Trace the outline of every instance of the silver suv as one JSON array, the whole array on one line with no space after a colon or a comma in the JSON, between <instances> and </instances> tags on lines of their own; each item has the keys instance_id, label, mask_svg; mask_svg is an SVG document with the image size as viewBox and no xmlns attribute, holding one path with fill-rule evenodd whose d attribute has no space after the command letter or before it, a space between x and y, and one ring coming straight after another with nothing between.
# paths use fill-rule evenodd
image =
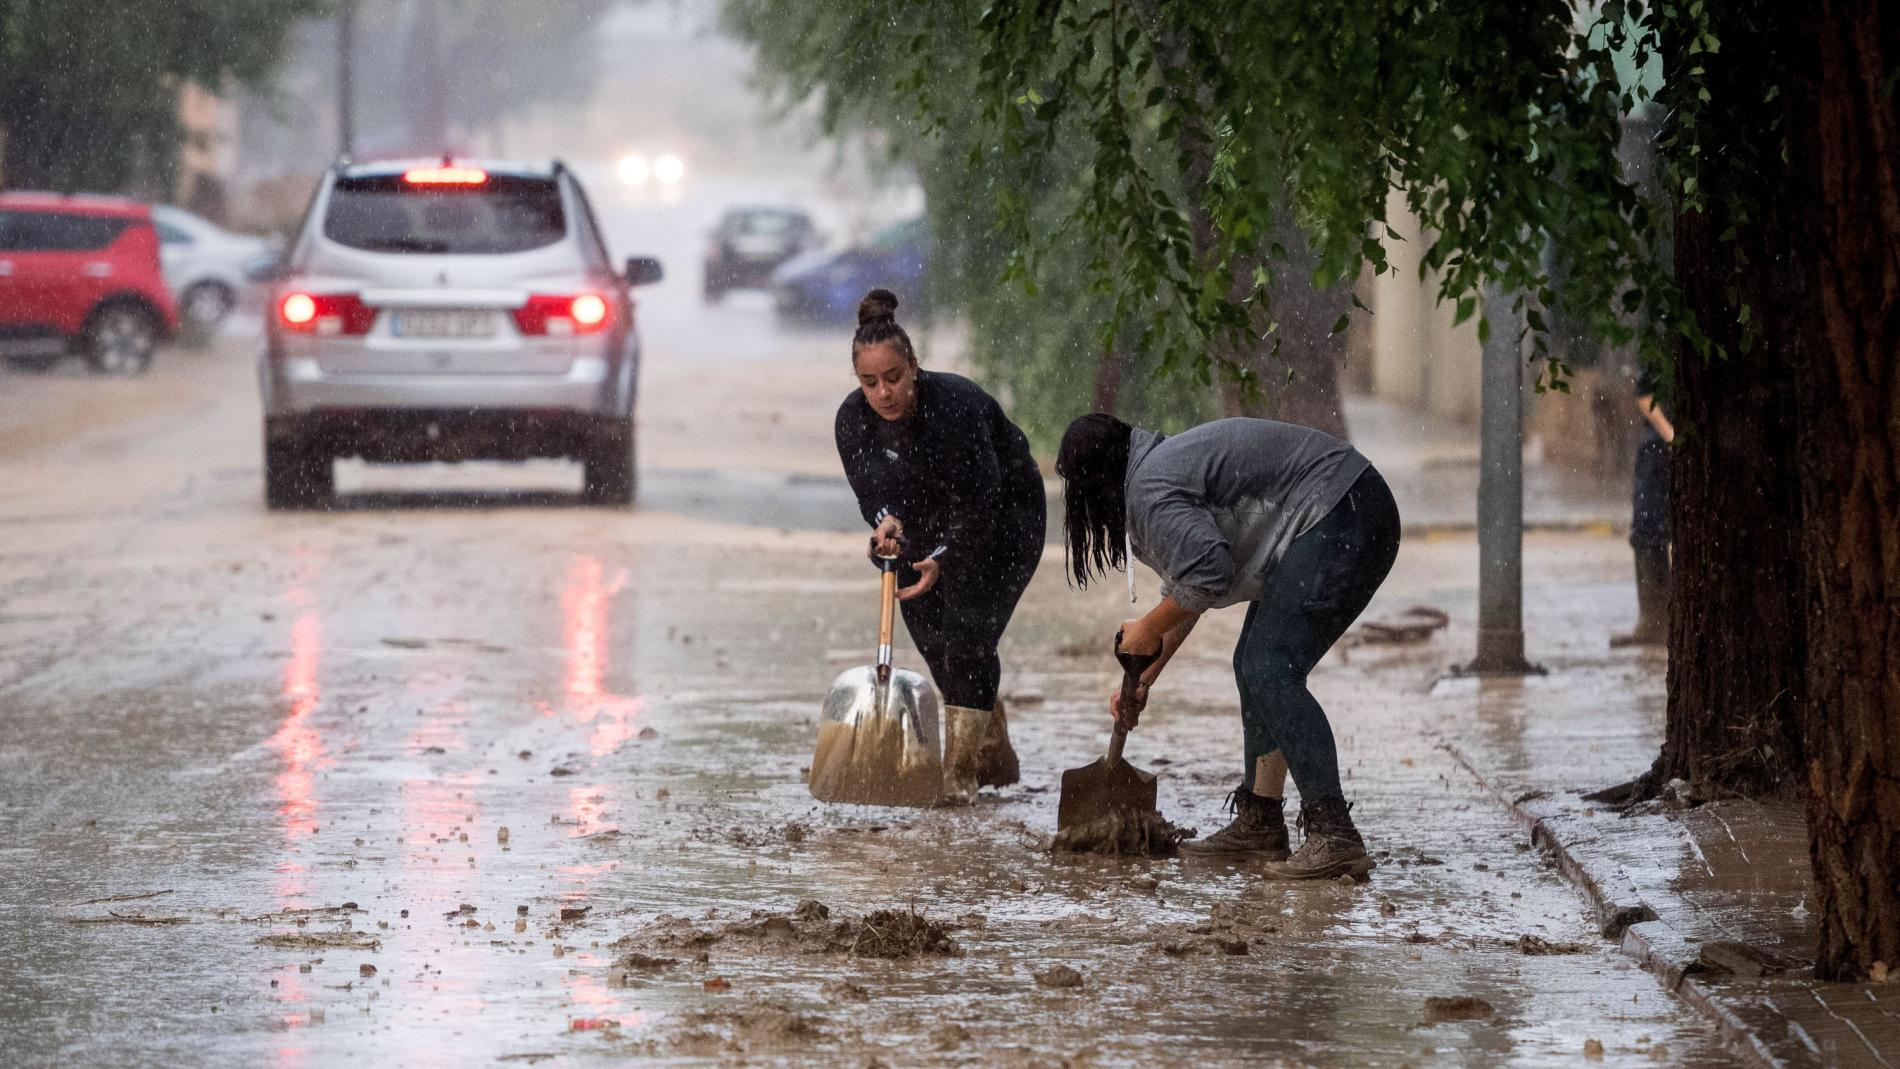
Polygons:
<instances>
[{"instance_id":1,"label":"silver suv","mask_svg":"<svg viewBox=\"0 0 1900 1069\"><path fill-rule=\"evenodd\" d=\"M661 278L658 261L636 256L617 273L577 178L559 162L540 167L443 159L408 163L340 164L325 174L284 263L267 273L272 283L266 352L261 366L266 504L273 508L308 507L326 502L333 493L333 459L353 456L377 463L571 457L584 463L586 500L601 504L631 504L637 480L633 413L640 355L629 289Z\"/></svg>"}]
</instances>

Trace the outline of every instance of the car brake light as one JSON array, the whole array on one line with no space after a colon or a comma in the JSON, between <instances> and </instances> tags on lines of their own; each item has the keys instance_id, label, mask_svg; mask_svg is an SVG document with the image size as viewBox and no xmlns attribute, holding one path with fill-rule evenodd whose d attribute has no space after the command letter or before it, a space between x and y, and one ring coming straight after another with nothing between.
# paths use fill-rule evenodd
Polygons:
<instances>
[{"instance_id":1,"label":"car brake light","mask_svg":"<svg viewBox=\"0 0 1900 1069\"><path fill-rule=\"evenodd\" d=\"M570 309L572 317L577 327L582 329L598 327L604 323L608 314L607 303L597 294L584 294L574 298Z\"/></svg>"},{"instance_id":2,"label":"car brake light","mask_svg":"<svg viewBox=\"0 0 1900 1069\"><path fill-rule=\"evenodd\" d=\"M611 305L599 294L586 293L576 296L532 295L524 305L513 312L521 334L541 336L549 335L560 336L595 333L605 329L611 319Z\"/></svg>"},{"instance_id":3,"label":"car brake light","mask_svg":"<svg viewBox=\"0 0 1900 1069\"><path fill-rule=\"evenodd\" d=\"M414 168L404 172L404 182L416 185L479 185L488 182L488 173L478 168L450 166Z\"/></svg>"},{"instance_id":4,"label":"car brake light","mask_svg":"<svg viewBox=\"0 0 1900 1069\"><path fill-rule=\"evenodd\" d=\"M313 323L316 317L316 302L309 294L293 293L285 298L281 306L282 319L287 326L300 327Z\"/></svg>"},{"instance_id":5,"label":"car brake light","mask_svg":"<svg viewBox=\"0 0 1900 1069\"><path fill-rule=\"evenodd\" d=\"M368 333L374 321L375 311L353 294L316 295L297 292L285 296L279 305L279 316L284 329L294 333L329 335L360 335Z\"/></svg>"}]
</instances>

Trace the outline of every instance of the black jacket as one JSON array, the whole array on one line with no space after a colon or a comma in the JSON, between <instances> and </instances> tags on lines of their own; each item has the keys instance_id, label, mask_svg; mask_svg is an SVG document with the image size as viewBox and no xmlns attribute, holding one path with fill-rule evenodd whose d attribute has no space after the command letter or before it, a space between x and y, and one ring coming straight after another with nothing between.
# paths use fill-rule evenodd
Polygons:
<instances>
[{"instance_id":1,"label":"black jacket","mask_svg":"<svg viewBox=\"0 0 1900 1069\"><path fill-rule=\"evenodd\" d=\"M1006 530L1014 536L1020 523L997 524L1006 512L1012 520L1028 509L1042 516L1045 488L1022 431L1009 421L996 401L973 382L955 374L924 371L918 374L916 411L900 424L886 425L859 392L854 390L838 409L835 432L839 455L866 522L874 525L887 513L896 515L905 525L907 559L938 558L947 569L996 556L990 549L992 539ZM1032 534L1039 544L1043 534L1039 526Z\"/></svg>"}]
</instances>

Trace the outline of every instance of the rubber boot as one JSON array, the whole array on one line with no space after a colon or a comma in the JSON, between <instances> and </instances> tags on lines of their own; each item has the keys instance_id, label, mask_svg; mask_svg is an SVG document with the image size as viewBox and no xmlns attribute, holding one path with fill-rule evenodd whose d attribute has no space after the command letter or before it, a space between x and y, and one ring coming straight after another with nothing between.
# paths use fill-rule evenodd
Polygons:
<instances>
[{"instance_id":1,"label":"rubber boot","mask_svg":"<svg viewBox=\"0 0 1900 1069\"><path fill-rule=\"evenodd\" d=\"M990 726L979 749L978 766L978 782L980 786L1003 787L1015 784L1020 781L1020 767L1018 758L1009 739L1004 701L1000 695L996 701Z\"/></svg>"},{"instance_id":2,"label":"rubber boot","mask_svg":"<svg viewBox=\"0 0 1900 1069\"><path fill-rule=\"evenodd\" d=\"M955 706L945 706L945 742L943 758L944 787L940 805L970 805L979 789L979 769L982 747L992 730L991 723L995 716L992 710Z\"/></svg>"},{"instance_id":3,"label":"rubber boot","mask_svg":"<svg viewBox=\"0 0 1900 1069\"><path fill-rule=\"evenodd\" d=\"M1288 859L1290 842L1284 819L1283 799L1262 797L1243 787L1229 794L1229 809L1235 813L1234 821L1204 839L1184 841L1179 847L1181 854L1209 860L1255 860L1276 861Z\"/></svg>"},{"instance_id":4,"label":"rubber boot","mask_svg":"<svg viewBox=\"0 0 1900 1069\"><path fill-rule=\"evenodd\" d=\"M1643 546L1635 549L1635 572L1640 616L1632 632L1613 636L1609 642L1613 648L1641 645L1667 644L1669 629L1671 573L1670 552L1668 546Z\"/></svg>"},{"instance_id":5,"label":"rubber boot","mask_svg":"<svg viewBox=\"0 0 1900 1069\"><path fill-rule=\"evenodd\" d=\"M1350 805L1342 798L1330 798L1303 805L1300 823L1306 836L1299 849L1284 861L1268 863L1264 868L1265 877L1274 880L1301 880L1332 879L1343 875L1362 881L1375 866L1349 815Z\"/></svg>"}]
</instances>

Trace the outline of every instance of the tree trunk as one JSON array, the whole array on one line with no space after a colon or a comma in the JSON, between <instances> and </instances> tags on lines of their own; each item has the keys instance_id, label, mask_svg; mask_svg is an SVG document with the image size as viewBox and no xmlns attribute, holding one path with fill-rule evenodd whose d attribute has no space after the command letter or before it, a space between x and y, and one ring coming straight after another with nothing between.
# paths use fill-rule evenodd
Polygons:
<instances>
[{"instance_id":1,"label":"tree trunk","mask_svg":"<svg viewBox=\"0 0 1900 1069\"><path fill-rule=\"evenodd\" d=\"M1808 57L1813 67L1796 75L1796 164L1805 176L1797 203L1812 213L1812 224L1790 232L1815 243L1809 261L1817 291L1820 333L1799 364L1805 528L1801 547L1806 566L1808 815L1820 929L1817 965L1823 979L1862 980L1877 961L1900 971L1900 371L1900 118L1891 89L1900 58L1900 16L1877 0L1826 0L1812 19L1819 37Z\"/></svg>"},{"instance_id":2,"label":"tree trunk","mask_svg":"<svg viewBox=\"0 0 1900 1069\"><path fill-rule=\"evenodd\" d=\"M1331 332L1334 324L1351 310L1352 288L1348 282L1317 290L1310 283L1317 260L1288 212L1276 236L1288 253L1287 262L1272 265L1272 283L1268 290L1276 330L1268 338L1224 351L1224 357L1255 372L1261 386L1252 397L1245 396L1235 383L1222 383L1225 415L1267 418L1313 427L1343 439L1348 437L1339 388L1339 369L1346 356L1346 334ZM1238 297L1251 287L1253 262L1243 262L1233 272Z\"/></svg>"},{"instance_id":3,"label":"tree trunk","mask_svg":"<svg viewBox=\"0 0 1900 1069\"><path fill-rule=\"evenodd\" d=\"M1708 209L1677 212L1674 265L1684 300L1709 338L1728 352L1715 362L1685 351L1676 360L1675 419L1680 433L1671 452L1673 580L1666 737L1648 787L1679 778L1754 795L1790 793L1801 784L1800 723L1806 650L1798 547L1801 517L1793 369L1809 357L1810 332L1804 318L1806 279L1786 252L1793 208L1782 167L1756 166L1763 157L1706 163L1700 175ZM1675 63L1706 62L1716 104L1699 115L1704 143L1750 145L1768 140L1760 79L1775 66L1771 35L1718 29L1723 45L1719 56L1691 55L1681 42L1664 42ZM1750 342L1738 305L1750 307L1757 334Z\"/></svg>"},{"instance_id":4,"label":"tree trunk","mask_svg":"<svg viewBox=\"0 0 1900 1069\"><path fill-rule=\"evenodd\" d=\"M1104 350L1097 366L1092 395L1092 411L1113 414L1116 410L1129 361L1129 355L1125 349L1115 346Z\"/></svg>"},{"instance_id":5,"label":"tree trunk","mask_svg":"<svg viewBox=\"0 0 1900 1069\"><path fill-rule=\"evenodd\" d=\"M1255 267L1268 266L1273 280L1267 291L1277 329L1270 335L1237 341L1216 339L1212 355L1216 363L1251 370L1259 387L1249 395L1238 383L1223 379L1220 388L1223 413L1275 419L1317 428L1342 439L1349 438L1340 400L1339 369L1346 353L1345 336L1331 334L1332 325L1351 308L1352 287L1349 281L1318 292L1310 283L1316 261L1289 208L1282 208L1274 231L1253 253L1235 256L1228 266L1228 298L1239 302L1252 294ZM1208 263L1219 243L1215 223L1197 194L1207 186L1214 164L1213 134L1200 122L1199 91L1189 72L1188 45L1162 11L1160 0L1140 0L1140 8L1161 72L1161 83L1182 115L1178 145L1184 164L1183 180L1197 263ZM1269 263L1267 253L1276 239L1287 251L1286 263Z\"/></svg>"}]
</instances>

